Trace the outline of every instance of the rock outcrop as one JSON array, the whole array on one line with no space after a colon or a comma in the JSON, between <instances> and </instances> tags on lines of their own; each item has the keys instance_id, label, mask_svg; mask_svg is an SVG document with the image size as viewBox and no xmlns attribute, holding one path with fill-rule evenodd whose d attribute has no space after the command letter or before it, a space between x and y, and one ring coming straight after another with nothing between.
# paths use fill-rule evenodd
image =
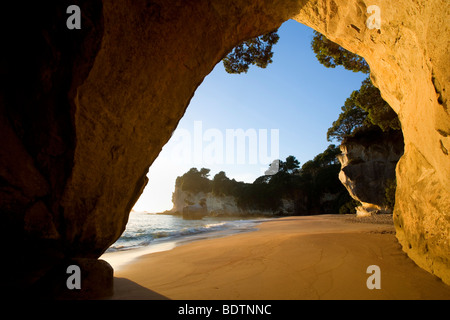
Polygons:
<instances>
[{"instance_id":1,"label":"rock outcrop","mask_svg":"<svg viewBox=\"0 0 450 320\"><path fill-rule=\"evenodd\" d=\"M182 214L183 216L201 218L206 215L213 216L263 216L286 215L291 215L295 213L295 204L293 199L282 199L280 207L274 210L245 209L239 206L238 201L235 197L227 195L219 196L215 195L211 192L207 193L201 192L195 193L181 190L181 188L176 187L172 197L173 207L168 213L175 214Z\"/></svg>"},{"instance_id":2,"label":"rock outcrop","mask_svg":"<svg viewBox=\"0 0 450 320\"><path fill-rule=\"evenodd\" d=\"M63 1L33 2L24 9L18 3L2 11L2 37L0 113L0 205L2 216L2 242L8 244L7 256L12 263L7 266L8 278L1 284L19 290L30 288L53 272L63 261L76 258L96 259L123 233L130 210L144 188L148 169L176 127L196 89L211 70L232 48L244 40L270 31L292 18L325 34L329 39L366 58L371 68L372 82L380 88L383 97L399 115L405 140L405 152L397 167L397 190L394 217L398 238L404 249L417 264L450 284L450 116L447 105L450 68L448 63L449 15L450 8L446 0L402 0L396 1L378 0L376 4L381 10L381 30L366 27L369 16L367 9L373 2L364 0L278 0L274 1L214 0L185 1L173 0L133 1L129 0L74 0L69 2ZM72 4L78 4L82 12L81 30L68 30L66 8Z\"/></svg>"},{"instance_id":3,"label":"rock outcrop","mask_svg":"<svg viewBox=\"0 0 450 320\"><path fill-rule=\"evenodd\" d=\"M189 205L184 207L183 206L182 215L184 219L195 219L193 220L201 219L207 215L208 215L208 212L206 207L204 204L200 205L201 204L197 204L193 205Z\"/></svg>"},{"instance_id":4,"label":"rock outcrop","mask_svg":"<svg viewBox=\"0 0 450 320\"><path fill-rule=\"evenodd\" d=\"M373 130L354 137L346 139L340 146L342 153L338 158L341 164L341 170L339 174L339 178L348 191L352 198L360 202L362 205L356 208L356 212L358 216L367 216L380 213L392 213L392 211L387 205L385 197L386 189L389 182L395 180L395 169L398 161L403 154L404 144L401 132L394 132L384 133L380 130Z\"/></svg>"}]
</instances>

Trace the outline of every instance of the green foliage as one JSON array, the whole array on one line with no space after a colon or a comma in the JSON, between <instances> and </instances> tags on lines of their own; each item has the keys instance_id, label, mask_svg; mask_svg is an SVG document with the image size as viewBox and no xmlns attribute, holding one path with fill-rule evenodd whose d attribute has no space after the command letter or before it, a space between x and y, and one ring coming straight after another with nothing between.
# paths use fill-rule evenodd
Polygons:
<instances>
[{"instance_id":1,"label":"green foliage","mask_svg":"<svg viewBox=\"0 0 450 320\"><path fill-rule=\"evenodd\" d=\"M279 171L285 172L289 174L291 174L295 173L298 168L300 167L300 163L293 155L287 157L285 162L284 162L280 160Z\"/></svg>"},{"instance_id":2,"label":"green foliage","mask_svg":"<svg viewBox=\"0 0 450 320\"><path fill-rule=\"evenodd\" d=\"M342 111L339 116L337 120L333 122L332 127L329 128L327 132L327 140L331 142L332 140L336 140L340 142L346 137L351 135L354 131L356 129L364 125L367 117L367 113L356 104L356 99L359 92L358 91L354 91L341 108Z\"/></svg>"},{"instance_id":3,"label":"green foliage","mask_svg":"<svg viewBox=\"0 0 450 320\"><path fill-rule=\"evenodd\" d=\"M226 175L224 171L221 171L215 175L212 182L212 193L218 196L222 196L230 193L230 180Z\"/></svg>"},{"instance_id":4,"label":"green foliage","mask_svg":"<svg viewBox=\"0 0 450 320\"><path fill-rule=\"evenodd\" d=\"M182 177L177 177L176 182L176 186L181 187L182 190L194 193L202 192L207 193L212 191L212 186L211 182L208 178L210 169L202 168L199 172L197 168L192 168L186 173Z\"/></svg>"},{"instance_id":5,"label":"green foliage","mask_svg":"<svg viewBox=\"0 0 450 320\"><path fill-rule=\"evenodd\" d=\"M314 159L307 162L303 165L300 171L300 174L305 184L309 200L308 207L310 211L324 212L329 213L337 213L342 201L340 200L343 196L348 195L348 192L339 180L338 176L340 171L340 164L337 157L341 152L338 146L332 144L322 153L317 155ZM326 193L335 195L335 199L330 201L325 209L322 201L322 196Z\"/></svg>"},{"instance_id":6,"label":"green foliage","mask_svg":"<svg viewBox=\"0 0 450 320\"><path fill-rule=\"evenodd\" d=\"M367 112L367 121L379 127L384 131L393 130L400 130L401 128L400 122L397 115L387 102L382 98L380 90L373 85L370 78L365 78L359 91L355 91L356 95L354 98L355 102L355 105Z\"/></svg>"},{"instance_id":7,"label":"green foliage","mask_svg":"<svg viewBox=\"0 0 450 320\"><path fill-rule=\"evenodd\" d=\"M253 184L247 184L240 189L237 195L238 199L238 204L244 208L249 209L268 209L275 210L281 206L281 199L284 198L294 199L298 192L303 187L302 180L299 173L300 162L292 155L287 157L285 161L277 160L279 164L279 168L278 172L268 175L261 176L255 180Z\"/></svg>"},{"instance_id":8,"label":"green foliage","mask_svg":"<svg viewBox=\"0 0 450 320\"><path fill-rule=\"evenodd\" d=\"M314 161L319 163L322 167L325 166L335 165L338 164L339 166L339 160L338 162L337 156L341 154L340 148L333 144L330 144L324 152L318 155L314 158Z\"/></svg>"},{"instance_id":9,"label":"green foliage","mask_svg":"<svg viewBox=\"0 0 450 320\"><path fill-rule=\"evenodd\" d=\"M250 65L255 65L261 68L266 68L272 61L273 54L272 47L278 42L279 38L276 30L275 30L264 35L245 41L236 47L222 60L226 71L229 73L235 74L246 73L248 70Z\"/></svg>"},{"instance_id":10,"label":"green foliage","mask_svg":"<svg viewBox=\"0 0 450 320\"><path fill-rule=\"evenodd\" d=\"M361 88L351 94L341 109L342 111L338 118L328 130L327 137L328 141L336 140L341 142L346 138L354 135L357 129L364 127L377 126L384 131L393 130L400 130L401 126L397 115L381 96L380 90L371 83L370 78L366 78L362 83Z\"/></svg>"},{"instance_id":11,"label":"green foliage","mask_svg":"<svg viewBox=\"0 0 450 320\"><path fill-rule=\"evenodd\" d=\"M233 179L231 180L227 177L224 171L221 171L215 175L212 181L212 191L214 195L221 196L231 195L236 196L234 195L238 194L239 188L239 184L243 184Z\"/></svg>"},{"instance_id":12,"label":"green foliage","mask_svg":"<svg viewBox=\"0 0 450 320\"><path fill-rule=\"evenodd\" d=\"M344 67L345 69L350 70L354 72L362 72L367 74L371 71L367 63L363 58L356 54L350 52L327 38L319 32L314 31L314 37L312 41L311 46L319 62L323 65L328 68L334 68L339 65Z\"/></svg>"},{"instance_id":13,"label":"green foliage","mask_svg":"<svg viewBox=\"0 0 450 320\"><path fill-rule=\"evenodd\" d=\"M340 142L347 137L352 135L359 127L376 125L380 127L383 131L392 130L400 130L401 128L397 115L388 104L384 101L378 88L373 85L369 77L363 81L360 89L352 93L350 97L346 100L338 119L332 124L327 133L327 138L329 141L336 140ZM352 53L341 47L318 32L315 32L311 45L319 62L329 68L334 68L339 65L354 72L370 73L370 69L364 58Z\"/></svg>"},{"instance_id":14,"label":"green foliage","mask_svg":"<svg viewBox=\"0 0 450 320\"><path fill-rule=\"evenodd\" d=\"M317 175L321 168L331 167L336 165L340 166L337 159L337 155L341 154L340 148L333 144L330 144L327 148L323 153L319 154L312 160L306 162L302 167L300 171L300 175Z\"/></svg>"},{"instance_id":15,"label":"green foliage","mask_svg":"<svg viewBox=\"0 0 450 320\"><path fill-rule=\"evenodd\" d=\"M239 193L237 196L237 202L238 206L244 209L263 210L276 210L281 204L280 192L273 185L267 184L242 184L239 189Z\"/></svg>"}]
</instances>

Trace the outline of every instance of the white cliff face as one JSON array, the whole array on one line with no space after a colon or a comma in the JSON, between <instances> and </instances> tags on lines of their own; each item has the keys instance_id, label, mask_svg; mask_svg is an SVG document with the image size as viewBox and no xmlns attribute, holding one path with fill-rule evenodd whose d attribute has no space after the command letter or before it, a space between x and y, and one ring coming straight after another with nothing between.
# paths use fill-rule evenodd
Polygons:
<instances>
[{"instance_id":1,"label":"white cliff face","mask_svg":"<svg viewBox=\"0 0 450 320\"><path fill-rule=\"evenodd\" d=\"M242 210L238 206L235 198L231 196L223 196L219 197L215 196L210 192L206 200L207 209L210 213L219 215L224 214L243 214Z\"/></svg>"},{"instance_id":2,"label":"white cliff face","mask_svg":"<svg viewBox=\"0 0 450 320\"><path fill-rule=\"evenodd\" d=\"M204 202L206 205L207 214L215 216L238 215L265 215L269 216L278 215L289 215L294 213L294 200L290 199L281 199L282 206L275 211L269 210L259 210L243 209L238 206L237 199L232 196L218 196L211 193L207 193L201 192L197 193L193 193L181 190L180 188L176 187L172 197L173 205L174 205L171 211L174 213L182 213L184 208L188 206L199 205Z\"/></svg>"}]
</instances>

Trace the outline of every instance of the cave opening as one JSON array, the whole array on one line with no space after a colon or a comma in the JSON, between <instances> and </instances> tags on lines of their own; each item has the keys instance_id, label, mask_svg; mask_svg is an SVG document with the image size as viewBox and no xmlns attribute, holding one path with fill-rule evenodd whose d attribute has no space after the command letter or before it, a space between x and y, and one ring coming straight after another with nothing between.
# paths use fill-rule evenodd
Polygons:
<instances>
[{"instance_id":1,"label":"cave opening","mask_svg":"<svg viewBox=\"0 0 450 320\"><path fill-rule=\"evenodd\" d=\"M130 214L131 225L124 231L124 237L115 242L112 247L129 248L140 241L127 242L142 224L148 223L149 233L154 232L155 217L146 217L146 213L164 213L177 216L182 215L182 205L198 205L207 198L203 195L198 199L177 199L176 184L177 178L185 174L192 168L207 168L210 181L222 170L228 180L251 184L265 176L267 170L274 160L283 160L292 155L298 163L298 175L305 164L304 171L327 152L339 150L340 141L327 136L327 131L340 116L344 103L369 75L365 73L346 70L342 65L329 69L320 64L312 48L314 33L312 29L294 20L288 20L277 30L281 40L274 47L273 62L265 68L251 67L249 71L238 75L226 73L222 62L218 63L197 90L177 128L149 170L147 185ZM302 215L355 213L355 207L360 203L350 197L343 184L338 179L340 164L335 157L329 164L334 168L328 173L323 170L319 177L334 187L315 187L314 192L321 196L308 195L311 199L293 205L290 212L283 215ZM395 180L395 163L387 169L385 163L379 168L369 167L373 172L370 179L376 179L376 175L384 176L388 170L391 178ZM246 217L245 213L228 212L224 209L217 209L221 204L211 204L215 209L210 208L208 216L225 216ZM152 236L139 233L143 243L151 243ZM166 218L177 228L187 228L173 218ZM373 214L380 211L381 207L367 202L365 207L373 207ZM383 133L379 130L365 135L366 139ZM384 150L385 159L377 159L380 163L392 161ZM384 190L377 190L380 199L385 197ZM368 167L358 167L356 171L360 174ZM366 180L360 190L369 186ZM273 210L272 216L280 216ZM374 198L373 194L363 199ZM210 220L200 225L209 225ZM171 234L169 225L166 234ZM354 123L352 130L359 125ZM375 199L378 203L385 200Z\"/></svg>"},{"instance_id":2,"label":"cave opening","mask_svg":"<svg viewBox=\"0 0 450 320\"><path fill-rule=\"evenodd\" d=\"M220 61L198 88L177 128L150 169L148 186L134 208L139 211L160 212L171 209L171 199L176 177L183 174L193 167L211 169L210 177L221 171L230 174L230 178L251 183L265 172L272 161L278 159L283 160L292 154L303 164L325 150L331 144L339 144L335 141L327 141L327 131L334 121L338 119L341 107L354 90L358 90L367 75L346 70L342 67L327 69L318 62L311 47L313 30L293 20L289 20L279 28L280 40L274 47L274 61L265 70L252 65L248 73L236 74L228 74ZM243 130L245 135L245 150L239 150L239 141L230 146L228 131L237 134L239 129ZM165 199L165 204L149 208L143 201L147 195L155 202ZM164 186L165 197L160 193L162 180L167 181L169 189ZM150 197L150 188L156 196ZM272 142L277 144L274 149Z\"/></svg>"}]
</instances>

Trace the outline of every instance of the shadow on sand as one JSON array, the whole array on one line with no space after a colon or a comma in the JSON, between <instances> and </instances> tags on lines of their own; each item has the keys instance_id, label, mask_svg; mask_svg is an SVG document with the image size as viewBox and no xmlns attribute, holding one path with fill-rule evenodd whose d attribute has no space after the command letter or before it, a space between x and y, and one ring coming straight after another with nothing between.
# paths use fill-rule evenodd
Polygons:
<instances>
[{"instance_id":1,"label":"shadow on sand","mask_svg":"<svg viewBox=\"0 0 450 320\"><path fill-rule=\"evenodd\" d=\"M171 300L164 296L146 288L126 278L122 278L114 277L114 295L108 299L111 300Z\"/></svg>"}]
</instances>

